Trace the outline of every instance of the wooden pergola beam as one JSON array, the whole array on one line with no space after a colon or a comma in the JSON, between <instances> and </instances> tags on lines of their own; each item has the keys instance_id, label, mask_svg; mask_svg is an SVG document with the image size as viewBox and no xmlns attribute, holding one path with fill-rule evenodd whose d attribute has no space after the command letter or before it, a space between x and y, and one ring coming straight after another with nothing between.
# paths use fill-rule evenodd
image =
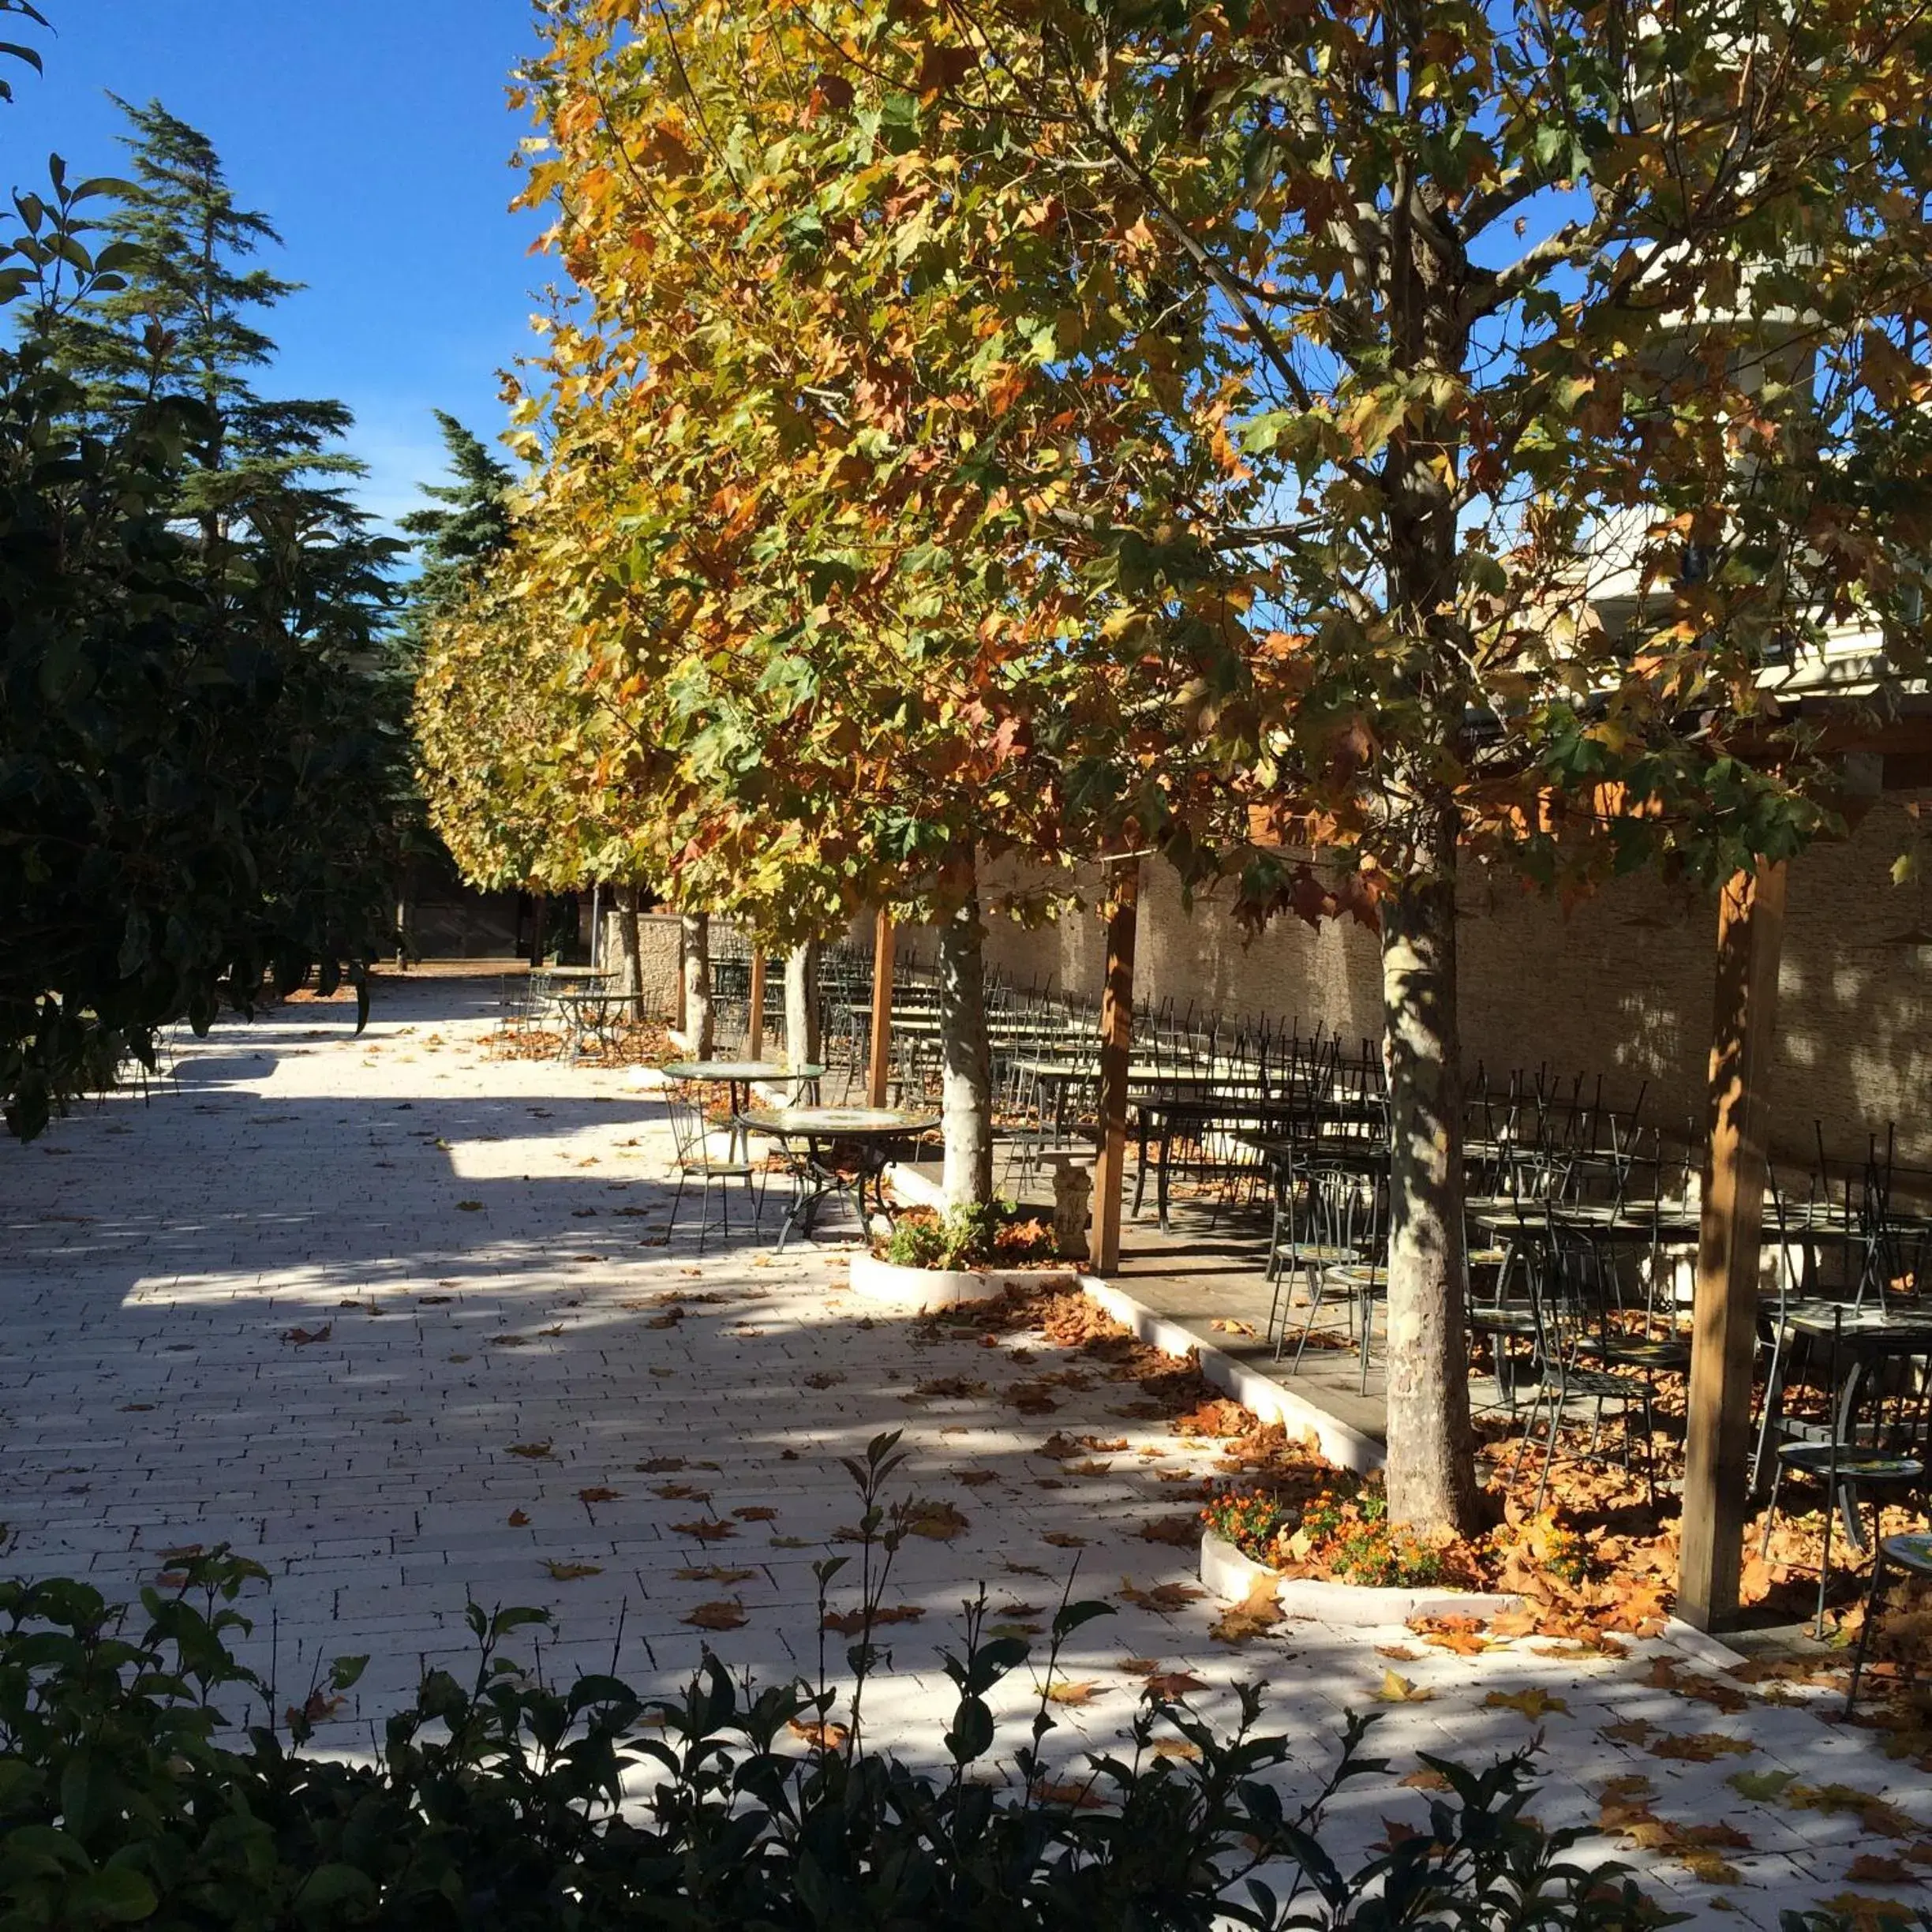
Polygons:
<instances>
[{"instance_id":1,"label":"wooden pergola beam","mask_svg":"<svg viewBox=\"0 0 1932 1932\"><path fill-rule=\"evenodd\" d=\"M747 1057L754 1060L762 1058L764 1042L764 1013L766 985L766 960L761 947L754 950L750 968L750 986L747 1042Z\"/></svg>"},{"instance_id":2,"label":"wooden pergola beam","mask_svg":"<svg viewBox=\"0 0 1932 1932\"><path fill-rule=\"evenodd\" d=\"M876 915L867 1090L868 1105L882 1108L887 1103L890 1058L891 1018L893 990L893 930L889 915L882 908Z\"/></svg>"},{"instance_id":3,"label":"wooden pergola beam","mask_svg":"<svg viewBox=\"0 0 1932 1932\"><path fill-rule=\"evenodd\" d=\"M1768 1131L1767 1078L1775 1043L1778 970L1784 917L1787 867L1780 861L1735 875L1724 887L1720 911L1714 1023L1709 1077L1709 1133L1703 1174L1689 1393L1678 1613L1698 1629L1721 1630L1735 1620L1739 1608L1743 1534L1749 1502L1750 1421Z\"/></svg>"},{"instance_id":4,"label":"wooden pergola beam","mask_svg":"<svg viewBox=\"0 0 1932 1932\"><path fill-rule=\"evenodd\" d=\"M1129 1088L1133 1035L1134 968L1140 866L1137 856L1121 862L1110 879L1107 900L1106 976L1102 1001L1098 1102L1100 1136L1094 1177L1090 1241L1090 1264L1096 1273L1111 1272L1119 1264Z\"/></svg>"}]
</instances>

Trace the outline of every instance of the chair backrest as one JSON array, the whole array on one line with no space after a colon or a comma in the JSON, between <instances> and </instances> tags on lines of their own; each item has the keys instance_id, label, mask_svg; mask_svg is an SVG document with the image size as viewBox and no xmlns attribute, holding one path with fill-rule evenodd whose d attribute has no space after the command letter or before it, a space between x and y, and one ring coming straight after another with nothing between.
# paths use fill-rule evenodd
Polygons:
<instances>
[{"instance_id":1,"label":"chair backrest","mask_svg":"<svg viewBox=\"0 0 1932 1932\"><path fill-rule=\"evenodd\" d=\"M704 1165L712 1157L707 1143L711 1129L705 1110L706 1089L699 1083L676 1082L666 1085L665 1102L672 1133L676 1160L681 1169Z\"/></svg>"}]
</instances>

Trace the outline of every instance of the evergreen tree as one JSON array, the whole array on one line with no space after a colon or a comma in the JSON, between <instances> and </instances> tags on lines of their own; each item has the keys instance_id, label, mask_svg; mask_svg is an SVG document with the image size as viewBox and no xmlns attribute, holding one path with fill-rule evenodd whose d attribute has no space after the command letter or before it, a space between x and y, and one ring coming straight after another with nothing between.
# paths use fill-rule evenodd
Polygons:
<instances>
[{"instance_id":1,"label":"evergreen tree","mask_svg":"<svg viewBox=\"0 0 1932 1932\"><path fill-rule=\"evenodd\" d=\"M206 139L157 107L132 111L136 179L69 183L56 159L48 194L15 197L21 231L0 242L0 308L21 318L0 352L0 1110L13 1133L31 1139L62 1101L154 1058L159 1031L184 1017L199 1028L316 974L325 989L387 948L393 882L413 806L402 720L408 689L395 653L393 541L376 534L342 487L360 468L337 443L350 414L340 404L263 400L251 380L274 348L254 319L294 286L247 263L274 230L236 205Z\"/></svg>"},{"instance_id":2,"label":"evergreen tree","mask_svg":"<svg viewBox=\"0 0 1932 1932\"><path fill-rule=\"evenodd\" d=\"M91 406L111 426L166 397L189 397L201 404L204 425L178 509L200 526L206 564L217 573L231 561L231 547L296 529L304 542L343 547L342 592L367 591L366 567L378 560L365 519L345 492L365 467L339 444L354 425L350 410L338 400L264 399L254 388L254 373L271 363L276 346L258 319L303 286L275 274L253 259L282 239L266 215L240 206L212 140L155 100L139 107L115 96L130 129L123 138L133 167L115 211L101 224L125 284L81 305L58 345L63 364L84 383Z\"/></svg>"},{"instance_id":3,"label":"evergreen tree","mask_svg":"<svg viewBox=\"0 0 1932 1932\"><path fill-rule=\"evenodd\" d=\"M463 593L479 581L487 564L507 549L512 526L510 495L515 479L511 468L492 455L481 440L447 411L434 412L448 455L450 482L418 485L432 504L399 519L399 527L416 545L421 568L412 590L406 623L414 639L419 642L431 620L452 610Z\"/></svg>"}]
</instances>

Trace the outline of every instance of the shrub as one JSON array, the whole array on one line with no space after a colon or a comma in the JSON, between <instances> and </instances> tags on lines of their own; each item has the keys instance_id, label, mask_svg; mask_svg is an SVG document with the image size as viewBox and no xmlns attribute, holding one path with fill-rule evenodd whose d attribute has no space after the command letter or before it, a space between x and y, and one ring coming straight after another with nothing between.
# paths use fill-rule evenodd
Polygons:
<instances>
[{"instance_id":1,"label":"shrub","mask_svg":"<svg viewBox=\"0 0 1932 1932\"><path fill-rule=\"evenodd\" d=\"M1012 1203L996 1202L951 1209L942 1217L931 1208L914 1208L900 1215L885 1245L882 1257L898 1265L930 1269L954 1270L1050 1258L1054 1251L1051 1228L1032 1217L1020 1218L1020 1211Z\"/></svg>"}]
</instances>

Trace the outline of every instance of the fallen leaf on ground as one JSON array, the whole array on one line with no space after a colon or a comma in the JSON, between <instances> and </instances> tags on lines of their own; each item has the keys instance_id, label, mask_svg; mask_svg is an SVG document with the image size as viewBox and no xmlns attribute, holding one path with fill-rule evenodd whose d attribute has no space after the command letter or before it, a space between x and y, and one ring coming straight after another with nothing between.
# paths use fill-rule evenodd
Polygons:
<instances>
[{"instance_id":1,"label":"fallen leaf on ground","mask_svg":"<svg viewBox=\"0 0 1932 1932\"><path fill-rule=\"evenodd\" d=\"M457 1209L462 1211L477 1211L481 1210L483 1204L480 1200L461 1200L455 1204Z\"/></svg>"},{"instance_id":2,"label":"fallen leaf on ground","mask_svg":"<svg viewBox=\"0 0 1932 1932\"><path fill-rule=\"evenodd\" d=\"M526 1512L519 1508L511 1512L507 1520L508 1526L519 1527L527 1526L531 1519Z\"/></svg>"},{"instance_id":3,"label":"fallen leaf on ground","mask_svg":"<svg viewBox=\"0 0 1932 1932\"><path fill-rule=\"evenodd\" d=\"M949 1501L921 1500L909 1504L904 1523L909 1533L930 1540L949 1541L968 1528L968 1518Z\"/></svg>"},{"instance_id":4,"label":"fallen leaf on ground","mask_svg":"<svg viewBox=\"0 0 1932 1932\"><path fill-rule=\"evenodd\" d=\"M1070 1706L1083 1705L1091 1702L1103 1687L1097 1680L1056 1679L1049 1683L1044 1694L1050 1702Z\"/></svg>"},{"instance_id":5,"label":"fallen leaf on ground","mask_svg":"<svg viewBox=\"0 0 1932 1932\"><path fill-rule=\"evenodd\" d=\"M545 1559L545 1567L553 1579L562 1581L575 1580L602 1574L602 1567L596 1564L561 1562L553 1559Z\"/></svg>"},{"instance_id":6,"label":"fallen leaf on ground","mask_svg":"<svg viewBox=\"0 0 1932 1932\"><path fill-rule=\"evenodd\" d=\"M1863 1883L1926 1883L1926 1874L1915 1870L1900 1859L1884 1855L1867 1853L1855 1857L1845 1874L1849 1881Z\"/></svg>"},{"instance_id":7,"label":"fallen leaf on ground","mask_svg":"<svg viewBox=\"0 0 1932 1932\"><path fill-rule=\"evenodd\" d=\"M1540 1687L1533 1687L1513 1694L1495 1690L1488 1693L1484 1701L1485 1708L1512 1709L1533 1722L1552 1713L1569 1715L1567 1703Z\"/></svg>"},{"instance_id":8,"label":"fallen leaf on ground","mask_svg":"<svg viewBox=\"0 0 1932 1932\"><path fill-rule=\"evenodd\" d=\"M653 1485L653 1493L663 1500L710 1501L713 1492L709 1489L681 1482Z\"/></svg>"},{"instance_id":9,"label":"fallen leaf on ground","mask_svg":"<svg viewBox=\"0 0 1932 1932\"><path fill-rule=\"evenodd\" d=\"M1376 1646L1378 1654L1396 1661L1416 1661L1425 1654L1406 1645L1394 1644Z\"/></svg>"},{"instance_id":10,"label":"fallen leaf on ground","mask_svg":"<svg viewBox=\"0 0 1932 1932\"><path fill-rule=\"evenodd\" d=\"M688 1536L698 1541L708 1542L724 1540L736 1534L738 1526L731 1522L716 1519L706 1518L674 1524L671 1526L675 1533Z\"/></svg>"},{"instance_id":11,"label":"fallen leaf on ground","mask_svg":"<svg viewBox=\"0 0 1932 1932\"><path fill-rule=\"evenodd\" d=\"M925 1615L923 1607L910 1605L882 1606L872 1614L871 1622L874 1627L917 1621ZM846 1635L857 1634L865 1627L866 1619L864 1612L837 1612L827 1611L822 1618L822 1627Z\"/></svg>"},{"instance_id":12,"label":"fallen leaf on ground","mask_svg":"<svg viewBox=\"0 0 1932 1932\"><path fill-rule=\"evenodd\" d=\"M1665 1734L1646 1746L1650 1754L1664 1760L1694 1762L1713 1762L1724 1755L1748 1755L1756 1748L1746 1739L1710 1732L1684 1735Z\"/></svg>"},{"instance_id":13,"label":"fallen leaf on ground","mask_svg":"<svg viewBox=\"0 0 1932 1932\"><path fill-rule=\"evenodd\" d=\"M543 1459L550 1458L552 1454L552 1443L547 1440L543 1441L515 1443L509 1446L507 1453L524 1459Z\"/></svg>"},{"instance_id":14,"label":"fallen leaf on ground","mask_svg":"<svg viewBox=\"0 0 1932 1932\"><path fill-rule=\"evenodd\" d=\"M1214 1331L1242 1337L1255 1337L1259 1332L1253 1324L1238 1319L1229 1318L1217 1318L1210 1324Z\"/></svg>"},{"instance_id":15,"label":"fallen leaf on ground","mask_svg":"<svg viewBox=\"0 0 1932 1932\"><path fill-rule=\"evenodd\" d=\"M1643 1681L1650 1687L1668 1690L1685 1698L1708 1702L1720 1710L1732 1713L1747 1709L1750 1700L1745 1693L1721 1682L1682 1670L1668 1656L1653 1658L1649 1672Z\"/></svg>"},{"instance_id":16,"label":"fallen leaf on ground","mask_svg":"<svg viewBox=\"0 0 1932 1932\"><path fill-rule=\"evenodd\" d=\"M1262 1634L1284 1619L1276 1599L1276 1586L1273 1578L1258 1578L1241 1604L1227 1609L1209 1632L1213 1640L1230 1644L1241 1643Z\"/></svg>"},{"instance_id":17,"label":"fallen leaf on ground","mask_svg":"<svg viewBox=\"0 0 1932 1932\"><path fill-rule=\"evenodd\" d=\"M722 1631L741 1627L748 1621L742 1604L735 1600L712 1601L697 1605L680 1620L701 1629Z\"/></svg>"},{"instance_id":18,"label":"fallen leaf on ground","mask_svg":"<svg viewBox=\"0 0 1932 1932\"><path fill-rule=\"evenodd\" d=\"M1916 1908L1893 1900L1871 1897L1846 1891L1822 1901L1825 1911L1837 1914L1852 1932L1905 1932L1916 1918Z\"/></svg>"},{"instance_id":19,"label":"fallen leaf on ground","mask_svg":"<svg viewBox=\"0 0 1932 1932\"><path fill-rule=\"evenodd\" d=\"M1202 1755L1200 1747L1189 1741L1180 1739L1162 1739L1155 1741L1152 1747L1155 1755L1159 1758L1189 1762L1197 1762Z\"/></svg>"},{"instance_id":20,"label":"fallen leaf on ground","mask_svg":"<svg viewBox=\"0 0 1932 1932\"><path fill-rule=\"evenodd\" d=\"M788 1729L796 1736L814 1748L826 1750L835 1750L842 1747L850 1736L848 1728L833 1721L803 1720L795 1718L788 1721Z\"/></svg>"},{"instance_id":21,"label":"fallen leaf on ground","mask_svg":"<svg viewBox=\"0 0 1932 1932\"><path fill-rule=\"evenodd\" d=\"M779 1513L776 1509L764 1506L743 1506L733 1508L732 1514L735 1518L745 1522L775 1521Z\"/></svg>"},{"instance_id":22,"label":"fallen leaf on ground","mask_svg":"<svg viewBox=\"0 0 1932 1932\"><path fill-rule=\"evenodd\" d=\"M581 1489L578 1493L579 1500L587 1505L620 1500L622 1493L608 1487L595 1486Z\"/></svg>"},{"instance_id":23,"label":"fallen leaf on ground","mask_svg":"<svg viewBox=\"0 0 1932 1932\"><path fill-rule=\"evenodd\" d=\"M1164 1673L1152 1672L1147 1674L1146 1692L1153 1697L1170 1701L1178 1700L1193 1693L1209 1689L1208 1682L1190 1672L1183 1670Z\"/></svg>"},{"instance_id":24,"label":"fallen leaf on ground","mask_svg":"<svg viewBox=\"0 0 1932 1932\"><path fill-rule=\"evenodd\" d=\"M1088 1540L1071 1533L1055 1531L1044 1533L1040 1540L1044 1543L1056 1548L1080 1548L1087 1547Z\"/></svg>"},{"instance_id":25,"label":"fallen leaf on ground","mask_svg":"<svg viewBox=\"0 0 1932 1932\"><path fill-rule=\"evenodd\" d=\"M1460 1655L1472 1656L1483 1653L1494 1646L1484 1634L1481 1620L1470 1616L1452 1615L1412 1618L1407 1627L1422 1636L1430 1646Z\"/></svg>"},{"instance_id":26,"label":"fallen leaf on ground","mask_svg":"<svg viewBox=\"0 0 1932 1932\"><path fill-rule=\"evenodd\" d=\"M968 1488L978 1488L990 1485L998 1480L998 1473L991 1470L975 1470L949 1472L952 1479Z\"/></svg>"},{"instance_id":27,"label":"fallen leaf on ground","mask_svg":"<svg viewBox=\"0 0 1932 1932\"><path fill-rule=\"evenodd\" d=\"M1181 1548L1191 1548L1200 1540L1200 1525L1192 1515L1163 1518L1144 1525L1137 1533L1141 1540Z\"/></svg>"},{"instance_id":28,"label":"fallen leaf on ground","mask_svg":"<svg viewBox=\"0 0 1932 1932\"><path fill-rule=\"evenodd\" d=\"M840 1372L816 1371L801 1377L803 1386L814 1390L823 1390L842 1383L846 1377Z\"/></svg>"},{"instance_id":29,"label":"fallen leaf on ground","mask_svg":"<svg viewBox=\"0 0 1932 1932\"><path fill-rule=\"evenodd\" d=\"M1409 1703L1432 1701L1436 1694L1434 1690L1418 1686L1413 1680L1391 1670L1387 1670L1380 1689L1374 1694L1378 1702L1396 1703Z\"/></svg>"},{"instance_id":30,"label":"fallen leaf on ground","mask_svg":"<svg viewBox=\"0 0 1932 1932\"><path fill-rule=\"evenodd\" d=\"M281 1340L296 1346L307 1346L328 1341L332 1335L332 1324L328 1324L313 1331L298 1326L283 1332Z\"/></svg>"},{"instance_id":31,"label":"fallen leaf on ground","mask_svg":"<svg viewBox=\"0 0 1932 1932\"><path fill-rule=\"evenodd\" d=\"M1040 1780L1032 1788L1035 1797L1043 1803L1077 1809L1100 1808L1105 1801L1095 1793L1092 1780L1084 1784Z\"/></svg>"},{"instance_id":32,"label":"fallen leaf on ground","mask_svg":"<svg viewBox=\"0 0 1932 1932\"><path fill-rule=\"evenodd\" d=\"M1122 1600L1136 1606L1166 1614L1174 1614L1207 1595L1207 1591L1193 1584L1167 1582L1142 1588L1125 1582L1119 1594Z\"/></svg>"},{"instance_id":33,"label":"fallen leaf on ground","mask_svg":"<svg viewBox=\"0 0 1932 1932\"><path fill-rule=\"evenodd\" d=\"M1424 1766L1397 1780L1398 1784L1405 1788L1429 1791L1445 1791L1451 1788L1449 1779L1441 1772L1428 1766Z\"/></svg>"},{"instance_id":34,"label":"fallen leaf on ground","mask_svg":"<svg viewBox=\"0 0 1932 1932\"><path fill-rule=\"evenodd\" d=\"M682 1567L673 1572L679 1580L709 1582L728 1586L751 1579L757 1574L754 1569L712 1565Z\"/></svg>"},{"instance_id":35,"label":"fallen leaf on ground","mask_svg":"<svg viewBox=\"0 0 1932 1932\"><path fill-rule=\"evenodd\" d=\"M773 1546L786 1548L802 1548L814 1546L814 1539L786 1535L773 1535L769 1540Z\"/></svg>"}]
</instances>

